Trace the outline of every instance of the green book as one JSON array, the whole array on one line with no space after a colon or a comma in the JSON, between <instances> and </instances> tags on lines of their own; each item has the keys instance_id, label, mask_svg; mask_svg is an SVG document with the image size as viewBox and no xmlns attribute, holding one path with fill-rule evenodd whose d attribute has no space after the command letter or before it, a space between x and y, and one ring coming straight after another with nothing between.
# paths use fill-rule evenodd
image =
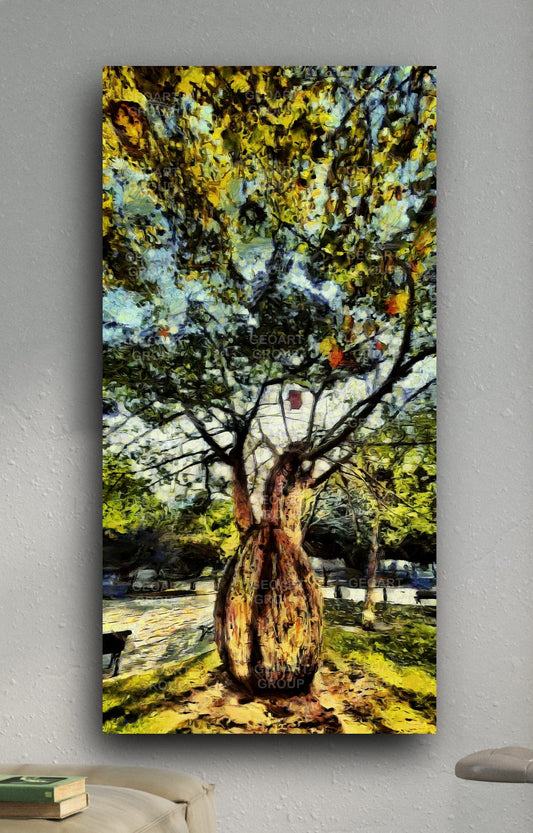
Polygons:
<instances>
[{"instance_id":1,"label":"green book","mask_svg":"<svg viewBox=\"0 0 533 833\"><path fill-rule=\"evenodd\" d=\"M85 776L57 776L35 775L0 775L0 802L38 802L55 803L85 792Z\"/></svg>"}]
</instances>

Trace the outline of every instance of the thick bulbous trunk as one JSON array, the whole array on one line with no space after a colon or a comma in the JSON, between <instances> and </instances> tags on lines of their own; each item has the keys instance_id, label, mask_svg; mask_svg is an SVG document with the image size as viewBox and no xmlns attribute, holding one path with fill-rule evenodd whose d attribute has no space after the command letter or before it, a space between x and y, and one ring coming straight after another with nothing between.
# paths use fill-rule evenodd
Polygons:
<instances>
[{"instance_id":1,"label":"thick bulbous trunk","mask_svg":"<svg viewBox=\"0 0 533 833\"><path fill-rule=\"evenodd\" d=\"M251 692L261 694L298 694L307 690L318 668L322 636L322 595L308 558L302 547L300 521L301 505L306 483L305 477L300 470L298 453L289 449L276 461L265 486L262 522L250 530L239 551L227 568L220 585L215 608L215 638L223 664L234 680Z\"/></svg>"},{"instance_id":2,"label":"thick bulbous trunk","mask_svg":"<svg viewBox=\"0 0 533 833\"><path fill-rule=\"evenodd\" d=\"M216 640L218 649L226 669L235 680L249 690L258 693L296 694L306 691L317 670L322 636L322 599L320 590L306 554L282 528L264 525L254 532L229 567L220 586L215 610Z\"/></svg>"}]
</instances>

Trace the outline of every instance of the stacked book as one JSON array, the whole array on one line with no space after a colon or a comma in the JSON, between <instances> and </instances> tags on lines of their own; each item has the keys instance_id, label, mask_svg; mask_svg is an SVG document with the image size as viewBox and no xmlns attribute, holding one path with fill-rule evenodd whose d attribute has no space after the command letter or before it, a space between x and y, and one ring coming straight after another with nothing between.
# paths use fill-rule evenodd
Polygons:
<instances>
[{"instance_id":1,"label":"stacked book","mask_svg":"<svg viewBox=\"0 0 533 833\"><path fill-rule=\"evenodd\" d=\"M88 806L88 796L85 790L85 777L23 775L0 775L0 818L30 818L61 819L79 812Z\"/></svg>"}]
</instances>

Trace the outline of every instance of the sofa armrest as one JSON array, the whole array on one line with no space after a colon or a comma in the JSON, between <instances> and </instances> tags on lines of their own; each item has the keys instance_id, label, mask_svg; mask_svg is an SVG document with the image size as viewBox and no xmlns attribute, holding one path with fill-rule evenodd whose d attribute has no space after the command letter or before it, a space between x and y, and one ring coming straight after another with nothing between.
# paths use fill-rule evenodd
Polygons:
<instances>
[{"instance_id":1,"label":"sofa armrest","mask_svg":"<svg viewBox=\"0 0 533 833\"><path fill-rule=\"evenodd\" d=\"M0 765L0 774L61 774L66 775L77 774L86 776L88 784L104 785L136 789L163 797L173 802L186 804L186 819L190 833L216 833L216 824L214 800L214 785L208 784L195 776L163 768L86 765L19 765Z\"/></svg>"}]
</instances>

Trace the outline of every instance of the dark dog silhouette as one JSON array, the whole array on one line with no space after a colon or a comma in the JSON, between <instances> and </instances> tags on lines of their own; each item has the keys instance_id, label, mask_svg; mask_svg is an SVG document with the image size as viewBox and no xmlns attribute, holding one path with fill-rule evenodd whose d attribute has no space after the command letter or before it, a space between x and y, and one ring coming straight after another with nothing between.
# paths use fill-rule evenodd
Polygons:
<instances>
[{"instance_id":1,"label":"dark dog silhouette","mask_svg":"<svg viewBox=\"0 0 533 833\"><path fill-rule=\"evenodd\" d=\"M117 676L119 672L119 667L121 654L126 644L128 637L132 634L132 630L126 630L124 631L107 633L103 634L103 655L111 654L111 658L108 669L111 669L114 663L114 670L113 677Z\"/></svg>"}]
</instances>

